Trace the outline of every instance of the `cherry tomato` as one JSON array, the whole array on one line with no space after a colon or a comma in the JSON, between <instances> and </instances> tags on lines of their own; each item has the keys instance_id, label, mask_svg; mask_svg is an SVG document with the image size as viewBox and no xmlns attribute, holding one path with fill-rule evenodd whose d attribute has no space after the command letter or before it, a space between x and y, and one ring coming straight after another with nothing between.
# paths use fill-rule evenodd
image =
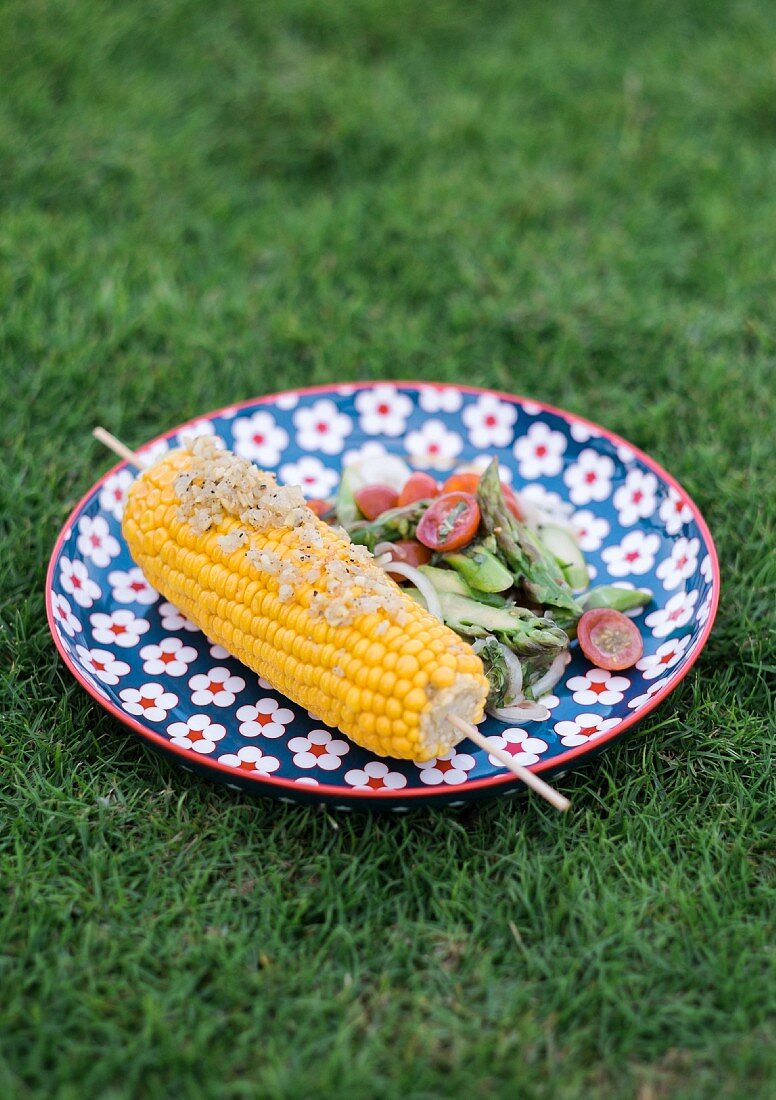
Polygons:
<instances>
[{"instance_id":1,"label":"cherry tomato","mask_svg":"<svg viewBox=\"0 0 776 1100\"><path fill-rule=\"evenodd\" d=\"M430 561L432 554L431 550L415 540L401 540L391 544L391 553L394 561L404 563L414 567L426 564ZM406 579L397 574L395 578L400 583ZM390 563L384 568L390 573Z\"/></svg>"},{"instance_id":2,"label":"cherry tomato","mask_svg":"<svg viewBox=\"0 0 776 1100\"><path fill-rule=\"evenodd\" d=\"M354 493L355 503L363 515L369 520L374 520L385 511L396 506L398 497L396 491L387 485L379 484L371 484L362 487Z\"/></svg>"},{"instance_id":3,"label":"cherry tomato","mask_svg":"<svg viewBox=\"0 0 776 1100\"><path fill-rule=\"evenodd\" d=\"M411 475L405 483L398 496L398 506L408 505L417 501L436 497L439 492L439 488L434 478L427 473L417 472Z\"/></svg>"},{"instance_id":4,"label":"cherry tomato","mask_svg":"<svg viewBox=\"0 0 776 1100\"><path fill-rule=\"evenodd\" d=\"M421 543L433 550L450 551L466 545L476 534L480 521L480 509L474 496L466 491L448 492L437 498L424 514L417 527L416 536Z\"/></svg>"},{"instance_id":5,"label":"cherry tomato","mask_svg":"<svg viewBox=\"0 0 776 1100\"><path fill-rule=\"evenodd\" d=\"M479 485L480 475L472 471L461 471L463 472L454 473L447 478L442 488L443 493L458 491L475 494Z\"/></svg>"},{"instance_id":6,"label":"cherry tomato","mask_svg":"<svg viewBox=\"0 0 776 1100\"><path fill-rule=\"evenodd\" d=\"M621 612L607 608L595 608L585 612L578 621L577 632L580 645L585 656L598 667L613 671L624 669L633 666L643 653L643 642L639 631L634 622Z\"/></svg>"},{"instance_id":7,"label":"cherry tomato","mask_svg":"<svg viewBox=\"0 0 776 1100\"><path fill-rule=\"evenodd\" d=\"M314 498L307 501L307 506L320 518L324 517L327 513L331 511L332 506L331 503L322 499Z\"/></svg>"}]
</instances>

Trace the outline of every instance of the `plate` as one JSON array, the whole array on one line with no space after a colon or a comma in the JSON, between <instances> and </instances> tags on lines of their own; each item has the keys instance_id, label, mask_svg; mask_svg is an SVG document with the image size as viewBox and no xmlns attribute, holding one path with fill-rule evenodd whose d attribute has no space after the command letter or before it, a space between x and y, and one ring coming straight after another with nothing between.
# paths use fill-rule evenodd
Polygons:
<instances>
[{"instance_id":1,"label":"plate","mask_svg":"<svg viewBox=\"0 0 776 1100\"><path fill-rule=\"evenodd\" d=\"M565 510L577 531L595 582L652 588L656 599L637 619L646 647L637 667L615 674L591 666L576 646L560 685L543 700L551 717L519 727L488 718L481 728L521 763L547 775L580 764L615 741L664 700L691 668L710 632L718 603L719 575L715 546L698 508L665 469L623 439L575 415L516 396L461 386L400 382L326 386L273 394L217 411L181 426L138 450L154 458L177 444L182 434L214 434L239 453L315 497L326 497L336 486L342 466L360 457L390 453L404 456L414 468L442 474L463 463L495 454L512 484L532 500ZM121 462L90 488L68 519L53 549L46 582L47 615L56 646L70 671L96 701L148 744L193 771L238 789L300 802L324 802L341 809L370 808L404 811L422 803L455 805L486 796L515 794L524 787L484 751L464 742L447 756L423 764L375 757L278 692L212 642L149 585L131 559L120 531L121 514L133 473Z\"/></svg>"}]
</instances>

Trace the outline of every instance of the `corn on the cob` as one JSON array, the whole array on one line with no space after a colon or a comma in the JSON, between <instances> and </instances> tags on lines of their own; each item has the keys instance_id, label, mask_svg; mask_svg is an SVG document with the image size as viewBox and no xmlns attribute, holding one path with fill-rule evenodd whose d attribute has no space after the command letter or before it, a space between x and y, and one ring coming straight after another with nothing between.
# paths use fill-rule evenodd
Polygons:
<instances>
[{"instance_id":1,"label":"corn on the cob","mask_svg":"<svg viewBox=\"0 0 776 1100\"><path fill-rule=\"evenodd\" d=\"M122 525L130 551L152 584L208 635L292 699L363 746L379 754L423 761L445 753L463 736L448 719L453 713L473 724L481 720L488 686L481 662L468 645L399 589L362 547L354 547L343 532L330 528L307 509L299 489L279 487L273 477L204 438L194 441L189 448L170 452L139 477L130 491Z\"/></svg>"}]
</instances>

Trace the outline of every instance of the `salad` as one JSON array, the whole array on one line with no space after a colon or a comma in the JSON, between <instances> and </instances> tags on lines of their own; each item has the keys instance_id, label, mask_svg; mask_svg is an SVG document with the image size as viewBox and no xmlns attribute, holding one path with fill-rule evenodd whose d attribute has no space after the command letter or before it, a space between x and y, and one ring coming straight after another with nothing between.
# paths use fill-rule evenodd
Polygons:
<instances>
[{"instance_id":1,"label":"salad","mask_svg":"<svg viewBox=\"0 0 776 1100\"><path fill-rule=\"evenodd\" d=\"M483 662L490 684L487 712L505 721L544 720L550 713L538 701L557 684L570 658L570 647L576 639L586 657L600 669L619 670L632 666L644 652L639 629L625 613L643 608L652 598L651 591L604 585L590 588L590 574L575 535L564 516L544 511L502 482L496 458L481 473L470 467L456 470L441 484L426 472L412 472L402 459L388 454L345 467L334 499L308 501L320 517L344 527L353 542L369 548L378 562L418 600L474 647Z\"/></svg>"}]
</instances>

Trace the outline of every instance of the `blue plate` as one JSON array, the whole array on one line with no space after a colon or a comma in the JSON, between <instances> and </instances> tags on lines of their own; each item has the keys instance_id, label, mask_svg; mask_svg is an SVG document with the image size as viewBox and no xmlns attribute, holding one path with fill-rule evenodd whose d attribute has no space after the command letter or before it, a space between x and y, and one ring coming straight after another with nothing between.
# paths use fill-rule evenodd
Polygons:
<instances>
[{"instance_id":1,"label":"blue plate","mask_svg":"<svg viewBox=\"0 0 776 1100\"><path fill-rule=\"evenodd\" d=\"M714 545L699 510L673 478L646 455L610 432L571 414L515 396L465 387L407 382L329 386L274 394L209 414L149 443L140 453L158 455L177 444L180 433L215 433L231 448L317 498L331 494L344 464L362 455L403 455L413 467L442 475L461 464L495 454L512 484L530 499L565 512L576 529L596 582L651 587L656 599L636 620L644 638L644 655L635 668L616 674L592 667L577 648L555 693L543 699L551 717L519 727L488 718L481 728L522 763L542 773L565 770L602 750L657 706L690 670L711 630L719 595L719 571ZM95 700L143 740L191 770L241 790L303 802L326 802L336 807L404 810L425 803L458 805L483 796L514 794L522 785L483 750L464 742L446 757L422 764L374 757L288 699L208 639L151 588L131 559L119 526L132 471L121 462L90 489L69 517L54 547L46 582L47 613L55 643L69 669Z\"/></svg>"}]
</instances>

